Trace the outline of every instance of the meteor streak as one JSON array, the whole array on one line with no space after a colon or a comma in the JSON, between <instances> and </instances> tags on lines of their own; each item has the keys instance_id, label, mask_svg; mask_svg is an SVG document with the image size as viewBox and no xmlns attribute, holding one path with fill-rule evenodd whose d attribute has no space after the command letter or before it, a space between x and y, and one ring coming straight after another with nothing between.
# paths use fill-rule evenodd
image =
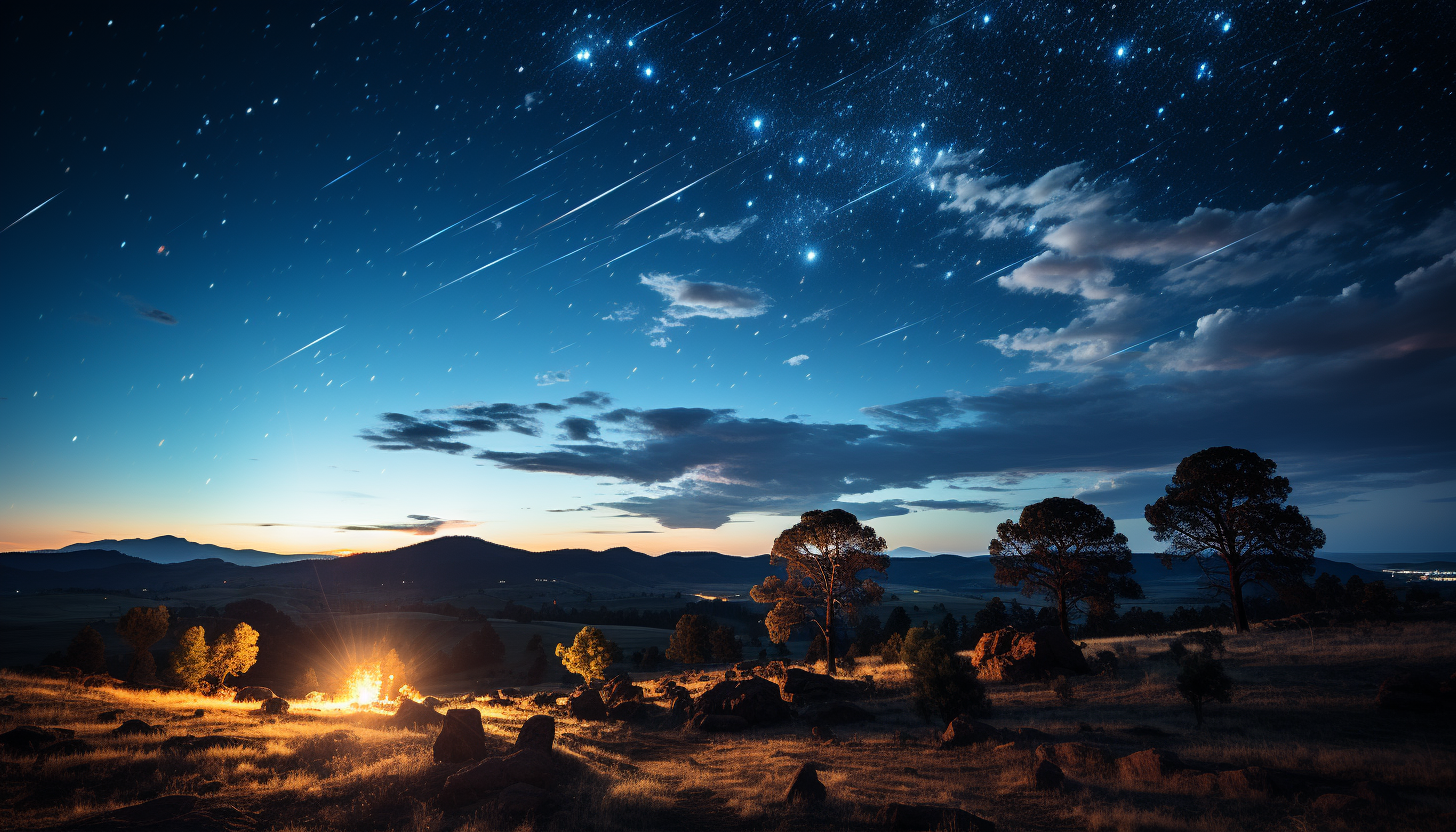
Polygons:
<instances>
[{"instance_id":1,"label":"meteor streak","mask_svg":"<svg viewBox=\"0 0 1456 832\"><path fill-rule=\"evenodd\" d=\"M619 113L627 107L624 106L581 129L554 144L552 147L556 147L565 142L586 131Z\"/></svg>"},{"instance_id":2,"label":"meteor streak","mask_svg":"<svg viewBox=\"0 0 1456 832\"><path fill-rule=\"evenodd\" d=\"M491 221L528 202L536 197L528 197L528 198L497 213L466 228L462 229L462 233L487 222Z\"/></svg>"},{"instance_id":3,"label":"meteor streak","mask_svg":"<svg viewBox=\"0 0 1456 832\"><path fill-rule=\"evenodd\" d=\"M470 272L448 283L443 285L416 300L421 300L449 286L459 282L504 260L530 247L528 246L515 250L508 254Z\"/></svg>"},{"instance_id":4,"label":"meteor streak","mask_svg":"<svg viewBox=\"0 0 1456 832\"><path fill-rule=\"evenodd\" d=\"M598 244L608 239L614 239L611 237L606 237L587 244L542 265L537 267L526 273L523 277L569 257L585 249Z\"/></svg>"},{"instance_id":5,"label":"meteor streak","mask_svg":"<svg viewBox=\"0 0 1456 832\"><path fill-rule=\"evenodd\" d=\"M905 177L904 175L888 182L858 197L830 212L831 215L851 205L872 195L877 192L894 184Z\"/></svg>"},{"instance_id":6,"label":"meteor streak","mask_svg":"<svg viewBox=\"0 0 1456 832\"><path fill-rule=\"evenodd\" d=\"M1128 347L1085 364L1082 366L1089 366L1104 360L1126 352L1180 330L1197 323L1197 319L1194 321L1180 326L1161 334L1137 343Z\"/></svg>"},{"instance_id":7,"label":"meteor streak","mask_svg":"<svg viewBox=\"0 0 1456 832\"><path fill-rule=\"evenodd\" d=\"M788 52L779 57L769 61L728 81L724 84L730 84L756 72L780 60L789 56L793 52Z\"/></svg>"},{"instance_id":8,"label":"meteor streak","mask_svg":"<svg viewBox=\"0 0 1456 832\"><path fill-rule=\"evenodd\" d=\"M46 204L64 192L59 192L28 211L19 218L3 229L0 229L0 233L3 233L24 219L37 211Z\"/></svg>"},{"instance_id":9,"label":"meteor streak","mask_svg":"<svg viewBox=\"0 0 1456 832\"><path fill-rule=\"evenodd\" d=\"M1261 229L1223 246L1199 256L1185 263L1173 270L1180 269L1206 258L1215 254L1265 231L1269 230L1272 226Z\"/></svg>"},{"instance_id":10,"label":"meteor streak","mask_svg":"<svg viewBox=\"0 0 1456 832\"><path fill-rule=\"evenodd\" d=\"M630 37L634 39L670 19L687 10L691 6L689 6L674 13L639 31Z\"/></svg>"},{"instance_id":11,"label":"meteor streak","mask_svg":"<svg viewBox=\"0 0 1456 832\"><path fill-rule=\"evenodd\" d=\"M845 75L816 91L812 95L816 95L836 85L862 71L870 65L868 63L858 69Z\"/></svg>"},{"instance_id":12,"label":"meteor streak","mask_svg":"<svg viewBox=\"0 0 1456 832\"><path fill-rule=\"evenodd\" d=\"M930 319L930 317L928 317L902 326L864 342L859 346L863 346L891 335L915 325L922 323Z\"/></svg>"},{"instance_id":13,"label":"meteor streak","mask_svg":"<svg viewBox=\"0 0 1456 832\"><path fill-rule=\"evenodd\" d=\"M632 219L656 206L677 196L690 188L749 155L758 151L754 150L744 154L720 167L660 199L617 223L618 226L624 225Z\"/></svg>"},{"instance_id":14,"label":"meteor streak","mask_svg":"<svg viewBox=\"0 0 1456 832\"><path fill-rule=\"evenodd\" d=\"M451 224L405 249L400 252L400 255L436 237L468 220L474 216L488 209L491 206L487 206L456 222Z\"/></svg>"},{"instance_id":15,"label":"meteor streak","mask_svg":"<svg viewBox=\"0 0 1456 832\"><path fill-rule=\"evenodd\" d=\"M591 269L588 273L604 267L644 248L649 245L663 238L659 236L641 245L598 266Z\"/></svg>"},{"instance_id":16,"label":"meteor streak","mask_svg":"<svg viewBox=\"0 0 1456 832\"><path fill-rule=\"evenodd\" d=\"M387 151L381 151L380 153L376 154L348 171L332 180L328 183L320 188L320 190L324 189L362 167L369 162L381 155Z\"/></svg>"},{"instance_id":17,"label":"meteor streak","mask_svg":"<svg viewBox=\"0 0 1456 832\"><path fill-rule=\"evenodd\" d=\"M543 229L557 222L602 198L667 162L687 151L683 150L669 157L609 189L554 219L540 226L536 231Z\"/></svg>"},{"instance_id":18,"label":"meteor streak","mask_svg":"<svg viewBox=\"0 0 1456 832\"><path fill-rule=\"evenodd\" d=\"M569 149L561 153L534 167L512 179L510 182L513 182L561 158L573 150Z\"/></svg>"},{"instance_id":19,"label":"meteor streak","mask_svg":"<svg viewBox=\"0 0 1456 832\"><path fill-rule=\"evenodd\" d=\"M1002 267L972 282L972 285L983 281L1010 268L1014 267L1031 259L1037 255L1037 253Z\"/></svg>"},{"instance_id":20,"label":"meteor streak","mask_svg":"<svg viewBox=\"0 0 1456 832\"><path fill-rule=\"evenodd\" d=\"M336 333L345 327L341 326L304 346L275 362L264 370L270 369L285 360L309 348Z\"/></svg>"}]
</instances>

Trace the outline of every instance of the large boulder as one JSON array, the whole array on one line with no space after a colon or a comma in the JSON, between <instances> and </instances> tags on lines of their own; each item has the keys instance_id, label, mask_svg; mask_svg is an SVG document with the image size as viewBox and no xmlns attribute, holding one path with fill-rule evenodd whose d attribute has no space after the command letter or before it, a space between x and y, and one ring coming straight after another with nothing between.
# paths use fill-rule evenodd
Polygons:
<instances>
[{"instance_id":1,"label":"large boulder","mask_svg":"<svg viewBox=\"0 0 1456 832\"><path fill-rule=\"evenodd\" d=\"M257 747L262 744L257 741L240 737L221 735L209 735L201 737L196 737L189 734L169 738L161 743L161 750L184 754L207 751L220 748Z\"/></svg>"},{"instance_id":2,"label":"large boulder","mask_svg":"<svg viewBox=\"0 0 1456 832\"><path fill-rule=\"evenodd\" d=\"M489 757L459 771L446 780L441 793L441 801L449 806L458 807L482 799L489 794L522 783L549 791L555 786L557 775L555 760L552 755L534 748L523 748L503 757Z\"/></svg>"},{"instance_id":3,"label":"large boulder","mask_svg":"<svg viewBox=\"0 0 1456 832\"><path fill-rule=\"evenodd\" d=\"M707 733L734 733L746 730L750 727L749 722L741 716L718 714L700 714L692 718L692 726Z\"/></svg>"},{"instance_id":4,"label":"large boulder","mask_svg":"<svg viewBox=\"0 0 1456 832\"><path fill-rule=\"evenodd\" d=\"M1004 741L1004 734L1001 730L982 722L963 716L958 716L949 723L942 734L939 746L942 750L952 748L969 746L992 741Z\"/></svg>"},{"instance_id":5,"label":"large boulder","mask_svg":"<svg viewBox=\"0 0 1456 832\"><path fill-rule=\"evenodd\" d=\"M288 712L290 706L288 701L280 697L274 697L263 700L260 709L262 713L269 715L280 715Z\"/></svg>"},{"instance_id":6,"label":"large boulder","mask_svg":"<svg viewBox=\"0 0 1456 832\"><path fill-rule=\"evenodd\" d=\"M786 790L784 799L785 803L823 803L827 793L824 785L819 781L815 764L811 762L806 762L801 765Z\"/></svg>"},{"instance_id":7,"label":"large boulder","mask_svg":"<svg viewBox=\"0 0 1456 832\"><path fill-rule=\"evenodd\" d=\"M1090 673L1091 669L1078 647L1056 627L1047 626L1030 633L1022 633L1010 627L986 634L972 652L971 660L983 680L1014 682L1025 682Z\"/></svg>"},{"instance_id":8,"label":"large boulder","mask_svg":"<svg viewBox=\"0 0 1456 832\"><path fill-rule=\"evenodd\" d=\"M632 683L630 676L624 672L606 682L601 691L601 697L605 705L610 709L628 701L640 701L646 697L642 688Z\"/></svg>"},{"instance_id":9,"label":"large boulder","mask_svg":"<svg viewBox=\"0 0 1456 832\"><path fill-rule=\"evenodd\" d=\"M255 816L229 805L203 800L197 795L174 794L160 797L137 804L81 817L46 829L57 830L150 830L160 832L249 832L257 828L257 820Z\"/></svg>"},{"instance_id":10,"label":"large boulder","mask_svg":"<svg viewBox=\"0 0 1456 832\"><path fill-rule=\"evenodd\" d=\"M1033 773L1032 782L1035 789L1052 791L1061 789L1065 781L1065 775L1061 768L1049 760L1044 759L1039 762Z\"/></svg>"},{"instance_id":11,"label":"large boulder","mask_svg":"<svg viewBox=\"0 0 1456 832\"><path fill-rule=\"evenodd\" d=\"M1106 748L1079 742L1046 743L1035 748L1035 756L1038 761L1049 760L1064 770L1083 776L1107 776L1114 772L1115 767L1113 755Z\"/></svg>"},{"instance_id":12,"label":"large boulder","mask_svg":"<svg viewBox=\"0 0 1456 832\"><path fill-rule=\"evenodd\" d=\"M436 763L458 764L480 759L485 756L485 746L483 726L480 710L474 708L464 709L449 709L433 746L433 758Z\"/></svg>"},{"instance_id":13,"label":"large boulder","mask_svg":"<svg viewBox=\"0 0 1456 832\"><path fill-rule=\"evenodd\" d=\"M444 722L444 716L433 709L410 699L406 698L401 700L395 714L390 718L389 723L391 727L400 728L414 728L438 726Z\"/></svg>"},{"instance_id":14,"label":"large boulder","mask_svg":"<svg viewBox=\"0 0 1456 832\"><path fill-rule=\"evenodd\" d=\"M1124 781L1129 781L1153 784L1162 783L1176 776L1187 769L1174 752L1157 749L1147 749L1116 759L1115 763L1119 777Z\"/></svg>"},{"instance_id":15,"label":"large boulder","mask_svg":"<svg viewBox=\"0 0 1456 832\"><path fill-rule=\"evenodd\" d=\"M699 696L694 705L694 717L714 715L738 716L751 725L769 724L788 718L791 712L788 705L781 696L779 686L763 678L751 677L743 680L719 682Z\"/></svg>"},{"instance_id":16,"label":"large boulder","mask_svg":"<svg viewBox=\"0 0 1456 832\"><path fill-rule=\"evenodd\" d=\"M958 808L945 806L910 804L892 802L881 808L878 814L878 823L891 832L926 832L933 829L937 832L993 832L996 828L994 823Z\"/></svg>"},{"instance_id":17,"label":"large boulder","mask_svg":"<svg viewBox=\"0 0 1456 832\"><path fill-rule=\"evenodd\" d=\"M782 699L797 705L817 701L838 700L860 698L866 692L863 684L850 680L841 680L829 675L815 673L799 668L790 668L785 671L784 680L782 684Z\"/></svg>"},{"instance_id":18,"label":"large boulder","mask_svg":"<svg viewBox=\"0 0 1456 832\"><path fill-rule=\"evenodd\" d=\"M0 747L15 753L34 752L57 741L59 737L55 732L32 726L22 726L0 734Z\"/></svg>"},{"instance_id":19,"label":"large boulder","mask_svg":"<svg viewBox=\"0 0 1456 832\"><path fill-rule=\"evenodd\" d=\"M539 714L528 718L521 728L515 741L513 748L517 749L530 748L549 753L552 749L554 743L555 727L555 720L552 716Z\"/></svg>"},{"instance_id":20,"label":"large boulder","mask_svg":"<svg viewBox=\"0 0 1456 832\"><path fill-rule=\"evenodd\" d=\"M596 690L589 688L581 688L574 692L568 697L567 708L570 715L574 718L585 721L604 721L608 717L607 708L600 695Z\"/></svg>"},{"instance_id":21,"label":"large boulder","mask_svg":"<svg viewBox=\"0 0 1456 832\"><path fill-rule=\"evenodd\" d=\"M124 722L110 733L118 736L141 735L150 735L164 732L163 728L157 726L153 726L139 719L132 719Z\"/></svg>"},{"instance_id":22,"label":"large boulder","mask_svg":"<svg viewBox=\"0 0 1456 832\"><path fill-rule=\"evenodd\" d=\"M1451 703L1448 697L1442 695L1441 684L1435 677L1424 673L1402 673L1387 678L1382 682L1376 697L1376 706L1392 710L1419 712L1437 711L1450 707Z\"/></svg>"},{"instance_id":23,"label":"large boulder","mask_svg":"<svg viewBox=\"0 0 1456 832\"><path fill-rule=\"evenodd\" d=\"M876 720L876 715L853 703L841 700L810 704L800 711L800 717L813 725L837 725L866 722Z\"/></svg>"},{"instance_id":24,"label":"large boulder","mask_svg":"<svg viewBox=\"0 0 1456 832\"><path fill-rule=\"evenodd\" d=\"M258 686L250 686L239 689L236 693L233 700L235 702L259 702L276 697L274 693L270 688Z\"/></svg>"}]
</instances>

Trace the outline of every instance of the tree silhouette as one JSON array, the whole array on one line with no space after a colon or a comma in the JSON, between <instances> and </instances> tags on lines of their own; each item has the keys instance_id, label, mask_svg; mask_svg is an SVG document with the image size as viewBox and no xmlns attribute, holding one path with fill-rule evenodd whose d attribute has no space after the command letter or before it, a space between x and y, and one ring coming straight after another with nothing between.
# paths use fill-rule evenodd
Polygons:
<instances>
[{"instance_id":1,"label":"tree silhouette","mask_svg":"<svg viewBox=\"0 0 1456 832\"><path fill-rule=\"evenodd\" d=\"M995 569L994 579L999 585L1020 585L1024 596L1042 595L1055 606L1059 628L1070 638L1070 613L1086 603L1091 613L1108 613L1116 606L1116 597L1142 598L1142 588L1126 575L1134 571L1126 536L1115 531L1115 523L1094 506L1074 498L1051 497L1023 508L1019 522L1006 521L997 526L997 538L989 542L990 561Z\"/></svg>"},{"instance_id":2,"label":"tree silhouette","mask_svg":"<svg viewBox=\"0 0 1456 832\"><path fill-rule=\"evenodd\" d=\"M803 514L799 523L783 532L775 541L770 556L770 564L785 561L787 577L770 576L749 591L754 601L774 604L765 621L771 640L785 643L794 627L813 622L824 636L828 673L835 671L835 617L839 612L852 619L858 607L878 603L884 589L872 580L859 578L860 571L871 570L884 576L891 562L884 552L888 545L872 528L859 523L854 514L838 509L827 511L814 510Z\"/></svg>"},{"instance_id":3,"label":"tree silhouette","mask_svg":"<svg viewBox=\"0 0 1456 832\"><path fill-rule=\"evenodd\" d=\"M179 639L177 646L171 653L171 666L172 674L181 686L190 689L198 689L211 669L211 662L205 636L205 629L201 626L194 626L187 629Z\"/></svg>"},{"instance_id":4,"label":"tree silhouette","mask_svg":"<svg viewBox=\"0 0 1456 832\"><path fill-rule=\"evenodd\" d=\"M1193 708L1197 727L1201 727L1204 722L1204 704L1209 700L1227 703L1231 700L1232 680L1225 672L1221 661L1214 659L1205 649L1187 652L1180 661L1180 672L1177 678L1177 689Z\"/></svg>"},{"instance_id":5,"label":"tree silhouette","mask_svg":"<svg viewBox=\"0 0 1456 832\"><path fill-rule=\"evenodd\" d=\"M713 630L709 640L714 661L725 662L736 662L742 660L743 646L733 627L726 625L722 625Z\"/></svg>"},{"instance_id":6,"label":"tree silhouette","mask_svg":"<svg viewBox=\"0 0 1456 832\"><path fill-rule=\"evenodd\" d=\"M225 687L227 676L245 674L256 662L258 655L258 632L243 621L237 625L232 632L220 635L209 650L209 674L218 677L218 687Z\"/></svg>"},{"instance_id":7,"label":"tree silhouette","mask_svg":"<svg viewBox=\"0 0 1456 832\"><path fill-rule=\"evenodd\" d=\"M1145 517L1156 540L1169 545L1161 560L1170 568L1173 561L1196 558L1212 586L1229 594L1236 632L1249 630L1243 594L1245 584L1257 582L1279 585L1313 573L1314 552L1325 544L1325 536L1294 506L1284 504L1292 490L1287 478L1275 476L1276 463L1244 449L1221 446L1200 451L1181 460L1163 496L1145 508Z\"/></svg>"},{"instance_id":8,"label":"tree silhouette","mask_svg":"<svg viewBox=\"0 0 1456 832\"><path fill-rule=\"evenodd\" d=\"M711 653L710 639L711 635L711 623L708 618L694 614L684 614L678 621L666 653L667 660L688 664L703 663L709 660Z\"/></svg>"},{"instance_id":9,"label":"tree silhouette","mask_svg":"<svg viewBox=\"0 0 1456 832\"><path fill-rule=\"evenodd\" d=\"M69 664L89 674L99 673L105 666L105 645L100 635L89 625L83 627L71 641L66 651L66 659Z\"/></svg>"},{"instance_id":10,"label":"tree silhouette","mask_svg":"<svg viewBox=\"0 0 1456 832\"><path fill-rule=\"evenodd\" d=\"M583 676L588 682L594 678L603 678L606 670L612 664L613 656L617 649L598 628L586 625L575 637L570 647L559 643L556 647L555 653L569 672Z\"/></svg>"},{"instance_id":11,"label":"tree silhouette","mask_svg":"<svg viewBox=\"0 0 1456 832\"><path fill-rule=\"evenodd\" d=\"M116 631L135 651L128 675L132 681L150 682L155 680L155 661L149 649L166 634L169 624L169 616L166 606L154 607L133 607L117 622Z\"/></svg>"}]
</instances>

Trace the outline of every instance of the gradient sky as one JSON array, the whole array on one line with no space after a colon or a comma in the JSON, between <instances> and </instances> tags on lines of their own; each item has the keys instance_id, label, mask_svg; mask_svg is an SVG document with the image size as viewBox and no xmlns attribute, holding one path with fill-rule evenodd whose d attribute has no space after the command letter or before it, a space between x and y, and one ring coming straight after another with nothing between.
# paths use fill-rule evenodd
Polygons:
<instances>
[{"instance_id":1,"label":"gradient sky","mask_svg":"<svg viewBox=\"0 0 1456 832\"><path fill-rule=\"evenodd\" d=\"M427 534L462 533L536 549L576 546L759 553L803 510L841 505L872 521L892 546L983 553L996 523L1046 495L1077 495L1102 507L1141 551L1155 548L1140 517L1182 456L1211 445L1239 444L1276 460L1335 552L1450 551L1455 527L1456 185L1453 172L1451 6L1374 2L1130 2L1093 9L1035 2L506 5L482 9L446 3L145 8L77 16L53 5L7 13L6 178L0 201L4 360L0 391L0 546L25 549L159 533L277 553L396 548Z\"/></svg>"}]
</instances>

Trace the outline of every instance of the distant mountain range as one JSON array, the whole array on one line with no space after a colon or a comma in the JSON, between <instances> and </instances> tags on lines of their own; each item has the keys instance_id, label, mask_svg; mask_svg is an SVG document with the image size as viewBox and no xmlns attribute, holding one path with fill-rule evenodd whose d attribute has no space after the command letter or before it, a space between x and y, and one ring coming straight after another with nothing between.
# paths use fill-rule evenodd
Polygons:
<instances>
[{"instance_id":1,"label":"distant mountain range","mask_svg":"<svg viewBox=\"0 0 1456 832\"><path fill-rule=\"evenodd\" d=\"M536 552L499 545L473 537L451 535L390 551L331 558L306 559L252 552L270 560L259 566L241 565L218 557L159 563L118 550L92 549L0 554L0 594L50 589L165 590L225 582L245 586L302 586L330 593L368 591L395 586L404 594L438 598L540 581L588 590L603 589L620 591L707 588L736 594L783 568L769 565L768 556L742 557L710 552L675 552L655 557L623 547L599 551L576 549ZM911 556L896 555L885 583L893 587L937 589L960 594L1013 596L1016 589L996 586L989 558L923 553ZM1199 567L1191 562L1165 569L1154 554L1135 554L1136 575L1151 599L1201 599ZM1318 558L1316 572L1330 572L1344 580L1356 573L1367 581L1383 578L1383 574L1349 564ZM173 545L172 552L188 550Z\"/></svg>"},{"instance_id":2,"label":"distant mountain range","mask_svg":"<svg viewBox=\"0 0 1456 832\"><path fill-rule=\"evenodd\" d=\"M215 558L239 566L264 566L300 560L331 559L334 555L319 554L283 555L248 549L232 549L211 544L196 543L176 536L166 535L148 539L101 540L74 544L55 550L44 550L50 552L77 552L89 550L110 550L161 564L181 563L194 560Z\"/></svg>"}]
</instances>

